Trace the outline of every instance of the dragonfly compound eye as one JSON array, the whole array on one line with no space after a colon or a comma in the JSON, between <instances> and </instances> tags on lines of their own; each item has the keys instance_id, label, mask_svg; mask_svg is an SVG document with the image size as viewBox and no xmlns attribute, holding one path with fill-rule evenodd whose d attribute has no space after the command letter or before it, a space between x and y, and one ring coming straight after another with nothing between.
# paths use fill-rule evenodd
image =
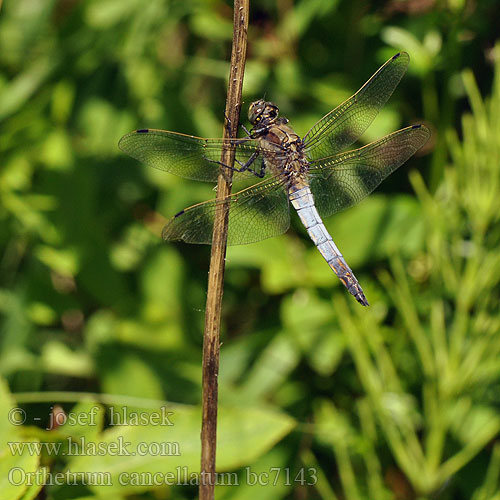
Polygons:
<instances>
[{"instance_id":1,"label":"dragonfly compound eye","mask_svg":"<svg viewBox=\"0 0 500 500\"><path fill-rule=\"evenodd\" d=\"M266 109L265 104L263 100L258 100L250 104L248 112L248 118L251 124L258 122L262 117L263 113L265 113Z\"/></svg>"}]
</instances>

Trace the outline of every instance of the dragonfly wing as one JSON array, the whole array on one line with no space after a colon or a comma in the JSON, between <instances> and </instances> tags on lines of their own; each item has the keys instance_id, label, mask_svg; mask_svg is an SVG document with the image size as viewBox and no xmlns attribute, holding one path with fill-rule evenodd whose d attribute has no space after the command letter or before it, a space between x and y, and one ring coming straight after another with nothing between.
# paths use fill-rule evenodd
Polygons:
<instances>
[{"instance_id":1,"label":"dragonfly wing","mask_svg":"<svg viewBox=\"0 0 500 500\"><path fill-rule=\"evenodd\" d=\"M220 203L228 204L229 210L228 245L252 243L284 233L290 225L289 214L288 197L284 185L277 179L273 178L262 182L234 194L222 201L212 200L192 206L180 212L169 221L163 229L162 236L164 240L179 240L189 243L211 244L215 211Z\"/></svg>"},{"instance_id":2,"label":"dragonfly wing","mask_svg":"<svg viewBox=\"0 0 500 500\"><path fill-rule=\"evenodd\" d=\"M304 138L306 150L310 159L316 159L332 155L353 144L369 126L392 94L405 72L409 62L409 55L405 52L401 52L390 59L351 97L318 121L308 132Z\"/></svg>"},{"instance_id":3,"label":"dragonfly wing","mask_svg":"<svg viewBox=\"0 0 500 500\"><path fill-rule=\"evenodd\" d=\"M421 147L425 144L430 135L430 131L423 125L414 125L388 135L379 140L358 149L340 154L311 163L310 176L310 187L314 197L317 208L322 217L326 217L351 206L357 203L373 191L384 179L405 162Z\"/></svg>"},{"instance_id":4,"label":"dragonfly wing","mask_svg":"<svg viewBox=\"0 0 500 500\"><path fill-rule=\"evenodd\" d=\"M147 165L186 178L202 181L213 182L217 181L220 168L219 162L221 158L221 153L224 148L235 150L236 159L244 164L257 152L262 149L257 141L245 138L241 139L206 139L167 131L152 129L144 129L135 131L123 136L119 142L120 149L129 155ZM239 173L234 171L235 177L247 177L253 174L249 171ZM260 159L254 166L260 165ZM240 168L236 162L235 167Z\"/></svg>"}]
</instances>

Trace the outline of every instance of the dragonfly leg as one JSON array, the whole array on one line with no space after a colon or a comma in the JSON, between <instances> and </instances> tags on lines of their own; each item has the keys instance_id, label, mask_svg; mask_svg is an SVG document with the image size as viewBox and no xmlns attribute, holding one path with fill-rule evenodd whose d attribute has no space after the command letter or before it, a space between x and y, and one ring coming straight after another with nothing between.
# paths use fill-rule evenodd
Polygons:
<instances>
[{"instance_id":1,"label":"dragonfly leg","mask_svg":"<svg viewBox=\"0 0 500 500\"><path fill-rule=\"evenodd\" d=\"M220 161L212 160L206 157L205 159L210 162L215 163L230 170L237 172L243 172L248 170L258 177L262 178L264 175L264 171L265 167L264 163L263 163L259 172L255 170L250 168L250 167L255 161L259 154L258 152L254 152L244 164L242 162L235 158L236 163L241 167L239 168L235 167L231 167L227 165Z\"/></svg>"},{"instance_id":2,"label":"dragonfly leg","mask_svg":"<svg viewBox=\"0 0 500 500\"><path fill-rule=\"evenodd\" d=\"M243 163L236 159L237 163L242 167L237 171L242 172L248 170L258 177L263 177L264 162L262 160L262 164L261 169L259 173L254 169L249 168L255 161L259 155L257 151L253 153L252 154L245 164L241 164Z\"/></svg>"},{"instance_id":3,"label":"dragonfly leg","mask_svg":"<svg viewBox=\"0 0 500 500\"><path fill-rule=\"evenodd\" d=\"M252 171L257 177L262 178L264 177L265 173L265 167L266 169L265 163L263 158L261 162L261 167L259 172L257 174L257 171L253 170Z\"/></svg>"},{"instance_id":4,"label":"dragonfly leg","mask_svg":"<svg viewBox=\"0 0 500 500\"><path fill-rule=\"evenodd\" d=\"M228 134L228 136L231 136L232 122L230 118L229 118L225 112L224 111L224 116L227 124L226 125L226 130Z\"/></svg>"},{"instance_id":5,"label":"dragonfly leg","mask_svg":"<svg viewBox=\"0 0 500 500\"><path fill-rule=\"evenodd\" d=\"M252 137L250 131L245 127L246 126L240 123L240 127L243 129L247 136L247 137L251 138Z\"/></svg>"},{"instance_id":6,"label":"dragonfly leg","mask_svg":"<svg viewBox=\"0 0 500 500\"><path fill-rule=\"evenodd\" d=\"M232 123L231 119L227 116L225 112L224 111L224 115L226 122L227 120L227 125L228 135L230 135L230 132L232 127ZM245 133L248 138L251 138L251 134L250 132L243 124L239 123L238 126L243 129Z\"/></svg>"},{"instance_id":7,"label":"dragonfly leg","mask_svg":"<svg viewBox=\"0 0 500 500\"><path fill-rule=\"evenodd\" d=\"M239 172L248 171L252 172L255 176L259 178L263 178L265 174L265 167L266 169L265 163L263 158L261 161L261 166L259 171L253 168L249 168L255 161L258 155L255 151L246 163L244 164L237 159L234 160L240 165L241 169L233 169Z\"/></svg>"}]
</instances>

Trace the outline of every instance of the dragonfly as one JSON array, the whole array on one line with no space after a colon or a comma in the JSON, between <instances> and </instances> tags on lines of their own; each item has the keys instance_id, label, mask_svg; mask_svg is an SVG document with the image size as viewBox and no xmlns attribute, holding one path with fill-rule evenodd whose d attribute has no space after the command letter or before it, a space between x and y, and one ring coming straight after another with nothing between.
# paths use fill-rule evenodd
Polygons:
<instances>
[{"instance_id":1,"label":"dragonfly","mask_svg":"<svg viewBox=\"0 0 500 500\"><path fill-rule=\"evenodd\" d=\"M234 180L253 178L261 180L221 200L209 200L182 210L169 220L163 229L162 236L165 241L183 241L189 243L211 244L215 212L221 202L229 208L228 245L252 243L284 233L290 226L290 204L294 207L308 234L330 267L357 301L364 306L369 305L361 286L323 223L324 218L354 205L371 193L385 178L410 158L430 138L430 131L422 124L408 126L360 148L346 151L365 131L389 98L405 73L409 62L409 55L404 51L387 60L355 94L323 117L302 138L293 131L287 118L280 116L278 106L262 98L250 104L248 114L251 130L245 128L246 138L210 139L155 129L138 129L122 137L119 143L120 150L147 165L189 179L208 182L216 182L221 169L231 169ZM231 167L220 162L222 150L231 150L235 157L235 166Z\"/></svg>"}]
</instances>

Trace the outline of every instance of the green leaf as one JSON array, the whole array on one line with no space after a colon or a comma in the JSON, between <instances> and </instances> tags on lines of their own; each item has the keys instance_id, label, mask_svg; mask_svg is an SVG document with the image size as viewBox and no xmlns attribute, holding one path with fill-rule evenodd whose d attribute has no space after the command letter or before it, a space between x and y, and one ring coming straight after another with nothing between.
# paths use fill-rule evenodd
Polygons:
<instances>
[{"instance_id":1,"label":"green leaf","mask_svg":"<svg viewBox=\"0 0 500 500\"><path fill-rule=\"evenodd\" d=\"M79 268L79 259L76 250L66 249L58 249L44 245L40 245L36 248L35 252L39 260L55 271L65 276L75 276Z\"/></svg>"},{"instance_id":2,"label":"green leaf","mask_svg":"<svg viewBox=\"0 0 500 500\"><path fill-rule=\"evenodd\" d=\"M22 497L22 500L33 500L37 499L39 494L44 486L45 483L48 482L49 476L49 469L45 467L41 467L38 472L37 481L27 488L27 489Z\"/></svg>"},{"instance_id":3,"label":"green leaf","mask_svg":"<svg viewBox=\"0 0 500 500\"><path fill-rule=\"evenodd\" d=\"M101 367L103 391L112 394L142 397L153 399L163 399L164 393L158 376L150 366L139 356L123 350L115 352L115 357L109 356L105 359L109 364L106 366Z\"/></svg>"},{"instance_id":4,"label":"green leaf","mask_svg":"<svg viewBox=\"0 0 500 500\"><path fill-rule=\"evenodd\" d=\"M28 448L21 448L24 443L37 443L37 440L28 440L21 432L21 426L14 422L21 422L16 417L23 418L24 410L16 407L5 380L0 379L0 422L0 490L2 500L16 500L22 497L24 493L28 492L29 477L33 482L39 480L45 476L45 471L39 468L40 457L35 454L30 454ZM30 487L29 492L33 495L34 488ZM11 448L8 443L11 443Z\"/></svg>"},{"instance_id":5,"label":"green leaf","mask_svg":"<svg viewBox=\"0 0 500 500\"><path fill-rule=\"evenodd\" d=\"M43 345L42 352L42 365L44 370L50 373L63 374L68 376L87 377L94 375L95 371L94 364L88 353L83 350L74 351L65 344L56 340L52 340Z\"/></svg>"}]
</instances>

